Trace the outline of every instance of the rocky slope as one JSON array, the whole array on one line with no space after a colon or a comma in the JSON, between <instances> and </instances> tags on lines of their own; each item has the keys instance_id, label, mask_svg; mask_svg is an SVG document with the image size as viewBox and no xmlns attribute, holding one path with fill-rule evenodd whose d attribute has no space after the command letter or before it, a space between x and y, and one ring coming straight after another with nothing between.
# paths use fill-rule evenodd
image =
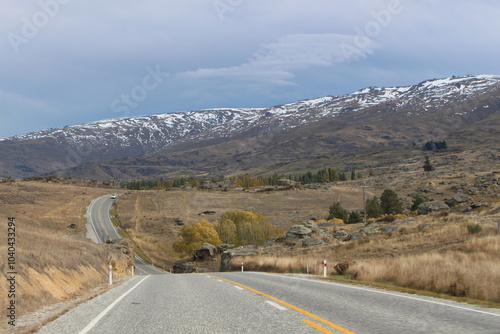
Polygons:
<instances>
[{"instance_id":1,"label":"rocky slope","mask_svg":"<svg viewBox=\"0 0 500 334\"><path fill-rule=\"evenodd\" d=\"M71 169L64 174L100 178L124 178L163 174L189 169L196 173L236 173L256 169L275 169L285 165L290 170L294 168L293 162L307 158L318 159L322 156L345 154L382 146L395 147L412 145L435 139L451 138L475 140L481 142L490 140L497 135L500 105L500 75L480 75L426 81L413 86L380 88L372 86L344 96L330 96L267 108L231 109L215 109L106 120L0 139L0 176L23 177ZM477 139L477 128L486 129L486 134Z\"/></svg>"}]
</instances>

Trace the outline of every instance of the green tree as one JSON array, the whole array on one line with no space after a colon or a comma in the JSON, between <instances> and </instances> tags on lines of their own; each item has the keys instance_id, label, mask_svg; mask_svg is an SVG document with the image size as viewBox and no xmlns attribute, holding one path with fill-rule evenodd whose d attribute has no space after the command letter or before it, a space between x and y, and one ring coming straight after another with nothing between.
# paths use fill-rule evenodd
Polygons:
<instances>
[{"instance_id":1,"label":"green tree","mask_svg":"<svg viewBox=\"0 0 500 334\"><path fill-rule=\"evenodd\" d=\"M381 196L380 201L381 208L383 213L388 214L398 214L403 213L403 204L400 200L397 194L393 190L389 189L385 189Z\"/></svg>"},{"instance_id":2,"label":"green tree","mask_svg":"<svg viewBox=\"0 0 500 334\"><path fill-rule=\"evenodd\" d=\"M366 202L366 213L368 218L377 218L381 216L383 212L381 206L380 201L378 197L375 196L371 199L367 199Z\"/></svg>"},{"instance_id":3,"label":"green tree","mask_svg":"<svg viewBox=\"0 0 500 334\"><path fill-rule=\"evenodd\" d=\"M186 225L182 228L181 233L173 245L174 251L180 254L189 256L193 254L193 250L198 249L204 243L209 243L217 246L218 245L222 244L218 234L211 223L206 220L202 220L194 224Z\"/></svg>"},{"instance_id":4,"label":"green tree","mask_svg":"<svg viewBox=\"0 0 500 334\"><path fill-rule=\"evenodd\" d=\"M427 202L430 200L426 197L421 195L417 195L413 200L412 205L410 209L412 211L414 211L418 210L418 206L423 203L426 202Z\"/></svg>"},{"instance_id":5,"label":"green tree","mask_svg":"<svg viewBox=\"0 0 500 334\"><path fill-rule=\"evenodd\" d=\"M423 164L424 171L428 172L434 170L434 168L431 163L428 155L427 157L426 155L425 159L424 166Z\"/></svg>"},{"instance_id":6,"label":"green tree","mask_svg":"<svg viewBox=\"0 0 500 334\"><path fill-rule=\"evenodd\" d=\"M349 212L341 206L340 202L335 202L330 206L329 210L329 214L328 219L331 219L336 218L341 219L345 222L347 221Z\"/></svg>"},{"instance_id":7,"label":"green tree","mask_svg":"<svg viewBox=\"0 0 500 334\"><path fill-rule=\"evenodd\" d=\"M346 222L348 224L355 224L363 222L363 218L359 211L351 211Z\"/></svg>"}]
</instances>

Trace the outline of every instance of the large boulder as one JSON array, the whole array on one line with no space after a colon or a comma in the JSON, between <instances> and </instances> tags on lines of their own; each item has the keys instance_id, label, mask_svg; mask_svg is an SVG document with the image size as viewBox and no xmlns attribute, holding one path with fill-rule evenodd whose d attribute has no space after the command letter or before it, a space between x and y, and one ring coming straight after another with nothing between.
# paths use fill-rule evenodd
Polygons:
<instances>
[{"instance_id":1,"label":"large boulder","mask_svg":"<svg viewBox=\"0 0 500 334\"><path fill-rule=\"evenodd\" d=\"M427 202L421 203L418 207L418 213L422 215L434 212L444 211L445 210L449 210L449 207L445 202L441 201L429 201L431 202Z\"/></svg>"},{"instance_id":2,"label":"large boulder","mask_svg":"<svg viewBox=\"0 0 500 334\"><path fill-rule=\"evenodd\" d=\"M312 229L309 228L303 225L292 225L287 231L285 239L294 241L295 240L299 240L304 239L313 232Z\"/></svg>"},{"instance_id":3,"label":"large boulder","mask_svg":"<svg viewBox=\"0 0 500 334\"><path fill-rule=\"evenodd\" d=\"M342 228L341 230L334 232L333 237L339 240L344 241L349 241L351 239L351 235L344 230Z\"/></svg>"},{"instance_id":4,"label":"large boulder","mask_svg":"<svg viewBox=\"0 0 500 334\"><path fill-rule=\"evenodd\" d=\"M197 271L196 268L193 263L190 262L190 260L180 260L176 261L173 267L173 273L192 273Z\"/></svg>"},{"instance_id":5,"label":"large boulder","mask_svg":"<svg viewBox=\"0 0 500 334\"><path fill-rule=\"evenodd\" d=\"M283 178L278 180L278 186L285 187L295 187L297 184L297 182L286 178Z\"/></svg>"},{"instance_id":6,"label":"large boulder","mask_svg":"<svg viewBox=\"0 0 500 334\"><path fill-rule=\"evenodd\" d=\"M463 193L457 193L450 199L446 201L446 204L451 207L460 204L468 202L470 200L470 196L467 195Z\"/></svg>"},{"instance_id":7,"label":"large boulder","mask_svg":"<svg viewBox=\"0 0 500 334\"><path fill-rule=\"evenodd\" d=\"M236 248L232 249L222 252L221 257L220 271L224 272L225 271L231 270L231 262L234 258L239 257L257 255L259 251L258 250L255 246L243 246Z\"/></svg>"},{"instance_id":8,"label":"large boulder","mask_svg":"<svg viewBox=\"0 0 500 334\"><path fill-rule=\"evenodd\" d=\"M199 249L194 250L194 260L197 261L203 261L210 260L214 258L217 252L217 248L213 245L208 243L203 243Z\"/></svg>"},{"instance_id":9,"label":"large boulder","mask_svg":"<svg viewBox=\"0 0 500 334\"><path fill-rule=\"evenodd\" d=\"M302 240L302 247L310 247L323 245L324 243L321 239L315 238L307 238Z\"/></svg>"}]
</instances>

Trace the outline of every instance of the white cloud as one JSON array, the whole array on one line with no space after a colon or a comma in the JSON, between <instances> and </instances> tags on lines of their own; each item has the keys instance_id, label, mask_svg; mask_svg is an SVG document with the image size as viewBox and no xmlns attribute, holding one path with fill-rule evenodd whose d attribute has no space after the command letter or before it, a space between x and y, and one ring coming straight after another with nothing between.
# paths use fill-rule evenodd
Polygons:
<instances>
[{"instance_id":1,"label":"white cloud","mask_svg":"<svg viewBox=\"0 0 500 334\"><path fill-rule=\"evenodd\" d=\"M289 85L294 77L294 71L303 70L315 66L331 66L336 63L353 61L370 55L379 44L362 36L346 35L329 33L327 34L297 34L284 36L276 42L268 44L262 46L260 51L256 53L246 62L240 65L221 68L201 68L195 71L181 72L179 76L193 79L216 78L236 78L242 81L258 81L276 84ZM363 39L363 43L358 42Z\"/></svg>"}]
</instances>

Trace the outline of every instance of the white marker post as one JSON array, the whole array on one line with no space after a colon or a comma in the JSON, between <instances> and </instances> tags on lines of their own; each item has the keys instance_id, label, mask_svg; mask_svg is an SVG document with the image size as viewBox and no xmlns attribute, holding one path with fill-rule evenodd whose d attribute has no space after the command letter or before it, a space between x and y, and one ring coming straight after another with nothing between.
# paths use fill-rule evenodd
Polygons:
<instances>
[{"instance_id":1,"label":"white marker post","mask_svg":"<svg viewBox=\"0 0 500 334\"><path fill-rule=\"evenodd\" d=\"M241 272L244 272L244 265L245 264L241 263Z\"/></svg>"},{"instance_id":2,"label":"white marker post","mask_svg":"<svg viewBox=\"0 0 500 334\"><path fill-rule=\"evenodd\" d=\"M131 272L133 277L135 274L135 266L132 265L131 268Z\"/></svg>"},{"instance_id":3,"label":"white marker post","mask_svg":"<svg viewBox=\"0 0 500 334\"><path fill-rule=\"evenodd\" d=\"M323 275L326 279L327 275L327 262L325 259L323 262Z\"/></svg>"},{"instance_id":4,"label":"white marker post","mask_svg":"<svg viewBox=\"0 0 500 334\"><path fill-rule=\"evenodd\" d=\"M112 285L112 265L109 265L109 285Z\"/></svg>"}]
</instances>

